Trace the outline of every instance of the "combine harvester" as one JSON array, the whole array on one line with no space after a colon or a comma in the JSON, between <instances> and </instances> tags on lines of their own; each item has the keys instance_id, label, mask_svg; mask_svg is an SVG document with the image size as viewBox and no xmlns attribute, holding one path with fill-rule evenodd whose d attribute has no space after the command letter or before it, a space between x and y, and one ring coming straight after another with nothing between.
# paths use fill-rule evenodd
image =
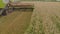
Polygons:
<instances>
[{"instance_id":1,"label":"combine harvester","mask_svg":"<svg viewBox=\"0 0 60 34\"><path fill-rule=\"evenodd\" d=\"M0 10L0 14L1 16L4 15L2 16L7 15L8 12L12 12L9 10L13 9L11 10L13 11L17 9L22 10L23 8L24 11L28 9L32 10L32 12L34 8L34 4L32 3L23 3L22 1L22 4L20 0L20 2L16 2L16 0L13 1L13 2L10 0L2 0L4 1L0 0L0 5L1 3Z\"/></svg>"}]
</instances>

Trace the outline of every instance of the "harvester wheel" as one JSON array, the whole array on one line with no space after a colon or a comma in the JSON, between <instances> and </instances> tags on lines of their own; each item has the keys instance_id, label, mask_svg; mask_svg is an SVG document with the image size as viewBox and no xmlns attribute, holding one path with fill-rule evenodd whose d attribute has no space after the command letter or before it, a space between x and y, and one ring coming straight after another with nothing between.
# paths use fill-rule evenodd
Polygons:
<instances>
[{"instance_id":1,"label":"harvester wheel","mask_svg":"<svg viewBox=\"0 0 60 34\"><path fill-rule=\"evenodd\" d=\"M6 10L4 10L1 15L3 16L7 15Z\"/></svg>"}]
</instances>

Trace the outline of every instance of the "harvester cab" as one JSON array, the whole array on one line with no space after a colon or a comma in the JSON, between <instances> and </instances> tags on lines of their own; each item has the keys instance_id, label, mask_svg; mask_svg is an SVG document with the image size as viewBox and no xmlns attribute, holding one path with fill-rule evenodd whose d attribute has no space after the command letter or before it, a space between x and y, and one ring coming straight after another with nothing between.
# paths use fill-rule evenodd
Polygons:
<instances>
[{"instance_id":1,"label":"harvester cab","mask_svg":"<svg viewBox=\"0 0 60 34\"><path fill-rule=\"evenodd\" d=\"M1 3L0 8L0 16L5 16L7 14L6 11L8 8L8 6L9 0L0 0L0 5Z\"/></svg>"}]
</instances>

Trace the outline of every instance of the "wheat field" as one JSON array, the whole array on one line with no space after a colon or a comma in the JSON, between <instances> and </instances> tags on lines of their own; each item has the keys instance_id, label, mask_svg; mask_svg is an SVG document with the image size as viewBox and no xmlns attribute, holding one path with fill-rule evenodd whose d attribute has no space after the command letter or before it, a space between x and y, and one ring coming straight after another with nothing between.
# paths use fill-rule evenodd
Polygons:
<instances>
[{"instance_id":1,"label":"wheat field","mask_svg":"<svg viewBox=\"0 0 60 34\"><path fill-rule=\"evenodd\" d=\"M24 34L60 34L60 2L35 2L35 9L32 15L31 21L29 26L27 30L26 30Z\"/></svg>"},{"instance_id":2,"label":"wheat field","mask_svg":"<svg viewBox=\"0 0 60 34\"><path fill-rule=\"evenodd\" d=\"M25 11L27 12L23 11L15 11L10 14L9 14L6 16L0 18L0 34L60 34L60 2L43 2L35 1L37 2L33 1L35 2L26 2L29 3L34 3L34 9L35 7L34 11ZM22 3L27 3L23 1Z\"/></svg>"}]
</instances>

